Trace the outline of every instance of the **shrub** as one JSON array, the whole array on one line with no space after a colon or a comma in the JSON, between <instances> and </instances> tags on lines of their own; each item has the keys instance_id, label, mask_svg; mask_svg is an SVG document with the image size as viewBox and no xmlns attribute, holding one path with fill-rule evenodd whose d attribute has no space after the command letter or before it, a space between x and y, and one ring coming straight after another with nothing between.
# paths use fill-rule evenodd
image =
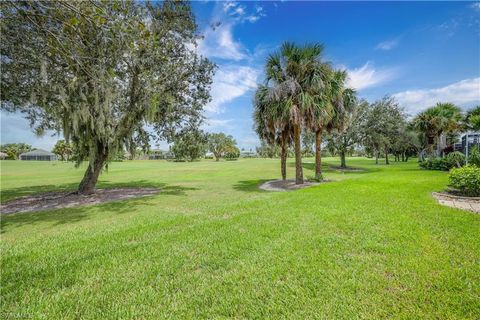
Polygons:
<instances>
[{"instance_id":1,"label":"shrub","mask_svg":"<svg viewBox=\"0 0 480 320\"><path fill-rule=\"evenodd\" d=\"M227 149L224 154L224 156L226 160L234 160L238 159L240 155L240 151L237 147L233 146L232 146L228 148Z\"/></svg>"},{"instance_id":2,"label":"shrub","mask_svg":"<svg viewBox=\"0 0 480 320\"><path fill-rule=\"evenodd\" d=\"M472 147L471 152L468 158L468 163L474 165L478 167L480 167L480 153L477 145L476 145Z\"/></svg>"},{"instance_id":3,"label":"shrub","mask_svg":"<svg viewBox=\"0 0 480 320\"><path fill-rule=\"evenodd\" d=\"M452 168L449 164L447 158L433 158L426 160L419 163L419 166L424 169L431 170L440 170L447 171L451 168Z\"/></svg>"},{"instance_id":4,"label":"shrub","mask_svg":"<svg viewBox=\"0 0 480 320\"><path fill-rule=\"evenodd\" d=\"M454 168L450 171L449 178L449 186L459 191L462 195L469 196L480 196L480 168L476 166L472 165L468 165L460 168Z\"/></svg>"},{"instance_id":5,"label":"shrub","mask_svg":"<svg viewBox=\"0 0 480 320\"><path fill-rule=\"evenodd\" d=\"M447 161L449 168L460 167L464 165L465 163L465 156L463 153L456 151L454 152L452 152L447 155Z\"/></svg>"},{"instance_id":6,"label":"shrub","mask_svg":"<svg viewBox=\"0 0 480 320\"><path fill-rule=\"evenodd\" d=\"M419 163L419 166L424 169L431 170L438 170L447 171L453 168L459 167L465 165L465 156L460 152L453 152L449 154L444 158L431 158L426 160Z\"/></svg>"}]
</instances>

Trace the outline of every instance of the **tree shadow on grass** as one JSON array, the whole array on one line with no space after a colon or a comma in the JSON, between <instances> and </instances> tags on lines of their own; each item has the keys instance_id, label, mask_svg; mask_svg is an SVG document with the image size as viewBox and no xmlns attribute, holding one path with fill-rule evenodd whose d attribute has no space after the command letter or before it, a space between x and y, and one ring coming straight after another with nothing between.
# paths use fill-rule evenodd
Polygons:
<instances>
[{"instance_id":1,"label":"tree shadow on grass","mask_svg":"<svg viewBox=\"0 0 480 320\"><path fill-rule=\"evenodd\" d=\"M61 225L78 222L82 220L88 219L90 215L100 212L120 214L124 214L134 211L136 207L143 206L158 206L149 199L165 196L186 196L188 191L198 190L198 188L169 185L162 183L158 183L142 180L125 183L112 183L108 181L103 181L98 184L98 188L156 188L160 190L158 194L127 199L115 200L93 205L87 205L69 208L48 209L49 210L2 215L0 221L0 229L2 234L14 228L29 224L32 225L41 222L53 222L53 226ZM76 190L77 184L65 184L57 186L51 185L26 187L4 190L2 190L2 197L4 191L12 199L22 196L49 192L72 191Z\"/></svg>"},{"instance_id":2,"label":"tree shadow on grass","mask_svg":"<svg viewBox=\"0 0 480 320\"><path fill-rule=\"evenodd\" d=\"M357 167L353 167L347 166L347 170L343 170L339 168L336 167L338 166L327 162L322 162L322 172L325 173L333 173L356 174L361 174L374 172L380 170L380 168L373 168ZM315 171L315 163L309 162L302 162L302 166L304 170L308 170ZM289 163L290 168L291 167L295 167L295 163ZM352 169L358 169L356 170L350 170Z\"/></svg>"},{"instance_id":3,"label":"tree shadow on grass","mask_svg":"<svg viewBox=\"0 0 480 320\"><path fill-rule=\"evenodd\" d=\"M198 190L198 188L168 185L164 183L153 182L145 180L136 180L138 181L120 182L101 181L97 185L97 189L120 188L153 188L160 189L162 195L186 195L186 191ZM0 202L4 203L10 200L24 196L46 193L53 192L65 192L69 191L74 192L78 187L78 183L69 183L71 184L53 185L46 185L30 186L1 190L0 198Z\"/></svg>"},{"instance_id":4,"label":"tree shadow on grass","mask_svg":"<svg viewBox=\"0 0 480 320\"><path fill-rule=\"evenodd\" d=\"M232 187L236 190L246 192L266 192L266 191L259 188L260 185L268 181L275 180L273 179L258 179L256 180L249 180L239 181Z\"/></svg>"}]
</instances>

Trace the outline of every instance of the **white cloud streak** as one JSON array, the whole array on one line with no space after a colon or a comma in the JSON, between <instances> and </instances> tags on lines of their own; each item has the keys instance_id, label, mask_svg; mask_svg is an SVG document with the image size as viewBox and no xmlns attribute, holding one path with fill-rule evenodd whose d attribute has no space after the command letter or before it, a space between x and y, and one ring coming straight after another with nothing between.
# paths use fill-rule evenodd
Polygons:
<instances>
[{"instance_id":1,"label":"white cloud streak","mask_svg":"<svg viewBox=\"0 0 480 320\"><path fill-rule=\"evenodd\" d=\"M377 86L381 84L389 81L393 79L396 75L395 69L376 69L371 62L367 62L361 67L353 69L347 69L349 76L347 86L354 88L359 91L367 88Z\"/></svg>"},{"instance_id":2,"label":"white cloud streak","mask_svg":"<svg viewBox=\"0 0 480 320\"><path fill-rule=\"evenodd\" d=\"M388 51L393 49L398 46L399 42L399 40L397 39L391 39L393 40L389 40L381 42L378 44L377 44L376 48L377 50L381 50Z\"/></svg>"},{"instance_id":3,"label":"white cloud streak","mask_svg":"<svg viewBox=\"0 0 480 320\"><path fill-rule=\"evenodd\" d=\"M255 89L257 85L257 80L259 73L257 70L247 66L242 66L230 65L228 66L221 66L217 71L214 77L211 93L212 97L212 101L205 107L205 110L214 113L222 113L222 105L231 101L243 95L249 91Z\"/></svg>"},{"instance_id":4,"label":"white cloud streak","mask_svg":"<svg viewBox=\"0 0 480 320\"><path fill-rule=\"evenodd\" d=\"M475 10L478 11L480 11L480 2L475 2L471 4L470 7Z\"/></svg>"},{"instance_id":5,"label":"white cloud streak","mask_svg":"<svg viewBox=\"0 0 480 320\"><path fill-rule=\"evenodd\" d=\"M207 119L204 125L203 124L203 129L211 132L212 131L223 128L224 129L228 129L232 127L232 123L233 119Z\"/></svg>"},{"instance_id":6,"label":"white cloud streak","mask_svg":"<svg viewBox=\"0 0 480 320\"><path fill-rule=\"evenodd\" d=\"M480 76L479 78L467 79L439 88L428 89L410 90L397 93L393 95L398 101L409 113L414 114L434 105L439 102L450 102L458 105L462 107L466 107L470 104L480 103Z\"/></svg>"},{"instance_id":7,"label":"white cloud streak","mask_svg":"<svg viewBox=\"0 0 480 320\"><path fill-rule=\"evenodd\" d=\"M204 30L204 39L199 42L199 52L204 55L211 58L218 58L227 60L240 61L248 58L249 54L246 48L238 41L234 39L233 30L236 25L246 22L254 23L265 16L264 9L260 5L255 6L254 12L248 12L246 7L236 2L228 1L230 2L218 3L215 9L212 19L215 23Z\"/></svg>"}]
</instances>

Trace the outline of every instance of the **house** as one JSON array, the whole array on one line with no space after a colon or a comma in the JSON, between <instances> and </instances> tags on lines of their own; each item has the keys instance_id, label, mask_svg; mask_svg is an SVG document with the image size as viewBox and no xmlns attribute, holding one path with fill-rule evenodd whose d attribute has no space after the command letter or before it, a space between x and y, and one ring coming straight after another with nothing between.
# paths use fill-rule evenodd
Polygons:
<instances>
[{"instance_id":1,"label":"house","mask_svg":"<svg viewBox=\"0 0 480 320\"><path fill-rule=\"evenodd\" d=\"M470 154L473 147L476 146L480 149L480 132L467 132L463 134L462 134L458 142L454 144L455 151L459 151L465 154L465 155Z\"/></svg>"},{"instance_id":2,"label":"house","mask_svg":"<svg viewBox=\"0 0 480 320\"><path fill-rule=\"evenodd\" d=\"M21 159L19 160L27 160L46 161L56 161L57 159L57 155L42 149L35 149L35 150L20 154L19 158Z\"/></svg>"},{"instance_id":3,"label":"house","mask_svg":"<svg viewBox=\"0 0 480 320\"><path fill-rule=\"evenodd\" d=\"M174 159L174 155L171 151L155 150L151 150L149 156L149 160L153 160L170 159Z\"/></svg>"},{"instance_id":4,"label":"house","mask_svg":"<svg viewBox=\"0 0 480 320\"><path fill-rule=\"evenodd\" d=\"M256 152L250 151L242 151L241 150L240 157L245 158L253 158L257 157L257 156Z\"/></svg>"}]
</instances>

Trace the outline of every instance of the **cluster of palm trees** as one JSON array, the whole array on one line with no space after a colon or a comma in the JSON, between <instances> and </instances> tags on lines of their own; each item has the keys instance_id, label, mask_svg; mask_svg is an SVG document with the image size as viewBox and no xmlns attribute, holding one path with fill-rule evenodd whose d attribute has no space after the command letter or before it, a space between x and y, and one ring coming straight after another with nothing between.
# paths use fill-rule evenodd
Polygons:
<instances>
[{"instance_id":1,"label":"cluster of palm trees","mask_svg":"<svg viewBox=\"0 0 480 320\"><path fill-rule=\"evenodd\" d=\"M457 133L470 130L480 130L480 106L475 107L464 114L459 107L451 103L438 103L438 104L425 110L414 117L411 123L413 127L419 134L420 140L424 146L421 158L424 158L425 154L429 156L441 156L447 146L452 145Z\"/></svg>"},{"instance_id":2,"label":"cluster of palm trees","mask_svg":"<svg viewBox=\"0 0 480 320\"><path fill-rule=\"evenodd\" d=\"M296 184L303 184L304 180L303 175L301 141L302 130L310 130L315 133L315 179L322 180L321 159L322 137L325 131L342 130L345 124L349 113L357 102L355 91L346 87L347 75L346 71L336 70L328 63L322 60L323 48L321 44L309 44L301 46L285 41L278 52L270 55L267 59L265 67L266 78L265 83L259 86L256 92L254 102L254 114L255 130L261 139L272 145L279 145L281 149L281 171L282 179L286 180L286 163L289 146L293 143L295 154Z\"/></svg>"}]
</instances>

